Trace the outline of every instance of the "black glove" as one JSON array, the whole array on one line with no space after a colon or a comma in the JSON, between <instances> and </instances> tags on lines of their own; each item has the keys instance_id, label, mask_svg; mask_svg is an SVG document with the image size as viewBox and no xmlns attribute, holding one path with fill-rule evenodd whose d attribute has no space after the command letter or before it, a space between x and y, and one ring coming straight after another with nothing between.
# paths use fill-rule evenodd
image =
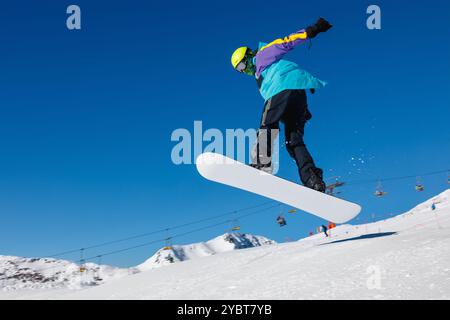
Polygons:
<instances>
[{"instance_id":1,"label":"black glove","mask_svg":"<svg viewBox=\"0 0 450 320\"><path fill-rule=\"evenodd\" d=\"M331 28L332 26L329 22L322 18L319 18L315 24L307 27L306 30L308 38L314 38L317 34L321 32L325 32Z\"/></svg>"}]
</instances>

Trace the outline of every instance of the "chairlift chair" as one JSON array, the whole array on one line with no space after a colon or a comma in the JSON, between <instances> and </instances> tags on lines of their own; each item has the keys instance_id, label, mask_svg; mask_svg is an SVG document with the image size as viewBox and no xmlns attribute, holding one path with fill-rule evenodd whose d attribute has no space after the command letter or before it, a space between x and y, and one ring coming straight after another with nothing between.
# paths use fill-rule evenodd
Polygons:
<instances>
[{"instance_id":1,"label":"chairlift chair","mask_svg":"<svg viewBox=\"0 0 450 320\"><path fill-rule=\"evenodd\" d=\"M419 192L423 191L424 190L424 186L421 181L421 177L419 175L417 178L416 176L416 181L415 190Z\"/></svg>"},{"instance_id":2,"label":"chairlift chair","mask_svg":"<svg viewBox=\"0 0 450 320\"><path fill-rule=\"evenodd\" d=\"M286 221L284 217L282 216L278 216L276 220L276 221L280 226L281 227L285 226L286 225Z\"/></svg>"},{"instance_id":3,"label":"chairlift chair","mask_svg":"<svg viewBox=\"0 0 450 320\"><path fill-rule=\"evenodd\" d=\"M83 258L80 262L79 271L81 273L85 272L87 269L85 265L85 261Z\"/></svg>"},{"instance_id":4,"label":"chairlift chair","mask_svg":"<svg viewBox=\"0 0 450 320\"><path fill-rule=\"evenodd\" d=\"M386 195L387 193L387 192L380 190L376 190L374 194L374 195L378 197L382 197Z\"/></svg>"},{"instance_id":5,"label":"chairlift chair","mask_svg":"<svg viewBox=\"0 0 450 320\"><path fill-rule=\"evenodd\" d=\"M344 182L339 181L339 177L333 177L331 178L335 178L335 182L330 184L326 186L326 191L325 193L332 196L336 194L342 193L340 192L336 192L335 194L335 189L341 187L346 183Z\"/></svg>"},{"instance_id":6,"label":"chairlift chair","mask_svg":"<svg viewBox=\"0 0 450 320\"><path fill-rule=\"evenodd\" d=\"M382 197L386 195L388 193L384 191L383 192L383 187L381 181L378 181L377 188L376 186L376 191L374 193L375 196L378 197Z\"/></svg>"}]
</instances>

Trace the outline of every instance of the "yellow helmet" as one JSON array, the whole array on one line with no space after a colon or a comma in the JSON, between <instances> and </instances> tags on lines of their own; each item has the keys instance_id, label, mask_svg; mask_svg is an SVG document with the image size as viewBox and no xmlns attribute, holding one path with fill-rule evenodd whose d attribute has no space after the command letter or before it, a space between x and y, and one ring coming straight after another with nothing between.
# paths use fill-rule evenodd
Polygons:
<instances>
[{"instance_id":1,"label":"yellow helmet","mask_svg":"<svg viewBox=\"0 0 450 320\"><path fill-rule=\"evenodd\" d=\"M241 47L237 49L236 49L232 55L231 60L232 67L236 69L237 65L244 59L249 48L247 47Z\"/></svg>"}]
</instances>

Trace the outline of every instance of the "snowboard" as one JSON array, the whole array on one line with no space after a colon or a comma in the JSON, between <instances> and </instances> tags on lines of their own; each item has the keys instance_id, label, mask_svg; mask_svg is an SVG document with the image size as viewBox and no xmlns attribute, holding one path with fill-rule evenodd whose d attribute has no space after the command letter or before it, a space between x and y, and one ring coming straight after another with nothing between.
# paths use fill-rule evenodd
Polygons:
<instances>
[{"instance_id":1,"label":"snowboard","mask_svg":"<svg viewBox=\"0 0 450 320\"><path fill-rule=\"evenodd\" d=\"M319 192L254 168L217 153L206 152L199 155L196 161L197 171L206 179L250 192L266 197L296 208L334 223L344 223L352 219L358 215L362 208L357 204Z\"/></svg>"}]
</instances>

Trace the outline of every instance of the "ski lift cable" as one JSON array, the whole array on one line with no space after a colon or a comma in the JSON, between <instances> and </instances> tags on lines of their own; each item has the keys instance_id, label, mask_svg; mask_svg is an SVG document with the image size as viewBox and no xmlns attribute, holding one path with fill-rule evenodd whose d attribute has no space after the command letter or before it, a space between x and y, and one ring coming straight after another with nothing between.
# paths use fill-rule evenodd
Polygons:
<instances>
[{"instance_id":1,"label":"ski lift cable","mask_svg":"<svg viewBox=\"0 0 450 320\"><path fill-rule=\"evenodd\" d=\"M413 178L420 176L420 177L427 176L435 175L443 173L448 172L448 168L447 170L441 170L418 175L410 175L404 176L392 177L381 179L380 178L368 180L357 180L346 183L346 185L353 185L371 183L377 182L379 183L388 181L401 180Z\"/></svg>"},{"instance_id":2,"label":"ski lift cable","mask_svg":"<svg viewBox=\"0 0 450 320\"><path fill-rule=\"evenodd\" d=\"M108 256L125 252L135 249L151 245L152 244L160 243L164 243L167 239L168 238L160 238L162 239L157 239L136 245L120 249L107 252L103 252L103 253L92 256L87 257L82 259L76 260L73 262L80 264L84 264L88 261L98 259L99 256L102 257ZM218 225L229 223L230 220L226 220L226 221L194 230L181 234L175 235L171 238L178 237L180 237L187 234L197 232L204 229L216 227ZM53 265L52 267L40 269L42 271L53 268Z\"/></svg>"},{"instance_id":3,"label":"ski lift cable","mask_svg":"<svg viewBox=\"0 0 450 320\"><path fill-rule=\"evenodd\" d=\"M163 239L158 239L140 244L133 246L128 247L121 249L116 250L107 252L102 254L102 258L103 257L120 253L147 246L152 244L164 242L167 238L161 238ZM200 231L208 228L212 228L218 225L223 225L221 224L229 223L229 219L227 221L211 225L188 232L181 234L173 236L172 238L179 237L192 233ZM88 257L84 259L84 261L91 260L95 259L98 256L91 256L93 257ZM81 261L74 261L79 263Z\"/></svg>"},{"instance_id":4,"label":"ski lift cable","mask_svg":"<svg viewBox=\"0 0 450 320\"><path fill-rule=\"evenodd\" d=\"M152 244L165 242L168 238L161 238L141 244L103 253L97 254L95 256L85 257L81 259L73 261L80 264L84 264L88 261L98 259L99 257L103 257L124 252L134 249L147 246ZM182 237L193 233L212 228L222 225L230 223L233 219L227 219L227 220L217 223L200 228L179 234L171 236L171 239L176 238ZM238 218L244 218L248 216L256 214L273 208L278 205L274 205L267 208L260 209L255 211L248 214L239 216ZM254 208L261 207L261 205L257 206L252 207ZM83 251L87 248L83 248ZM75 251L81 251L79 249ZM164 231L168 230L166 228ZM247 209L250 210L250 208ZM235 211L232 212L235 213Z\"/></svg>"},{"instance_id":5,"label":"ski lift cable","mask_svg":"<svg viewBox=\"0 0 450 320\"><path fill-rule=\"evenodd\" d=\"M228 215L235 214L241 211L246 211L257 208L265 206L274 202L275 201L267 201L261 204L236 210L231 211L210 217L190 222L174 226L153 231L132 236L114 240L97 244L76 249L69 250L54 254L46 256L49 257L57 257L73 253L78 252L82 249L84 250L97 248L113 244L127 241L131 240L168 231L168 230L172 230L181 228L211 220Z\"/></svg>"},{"instance_id":6,"label":"ski lift cable","mask_svg":"<svg viewBox=\"0 0 450 320\"><path fill-rule=\"evenodd\" d=\"M258 214L264 211L278 207L278 205L276 204L272 206L267 208L256 211L255 212L239 216L241 217L239 218L243 218L257 214Z\"/></svg>"},{"instance_id":7,"label":"ski lift cable","mask_svg":"<svg viewBox=\"0 0 450 320\"><path fill-rule=\"evenodd\" d=\"M103 257L124 252L134 249L147 246L151 244L160 243L158 242L163 242L167 239L165 238L159 239L133 246L104 253L100 254ZM224 221L203 227L192 230L182 233L174 235L170 238L178 238L183 237L190 234L209 229L222 225L230 223L233 219L229 219ZM277 207L276 205L270 207L258 210L249 214L239 216L239 218L243 218ZM84 261L92 260L98 258L99 255L94 256L85 258L82 260ZM80 260L74 261L79 263L82 261Z\"/></svg>"}]
</instances>

